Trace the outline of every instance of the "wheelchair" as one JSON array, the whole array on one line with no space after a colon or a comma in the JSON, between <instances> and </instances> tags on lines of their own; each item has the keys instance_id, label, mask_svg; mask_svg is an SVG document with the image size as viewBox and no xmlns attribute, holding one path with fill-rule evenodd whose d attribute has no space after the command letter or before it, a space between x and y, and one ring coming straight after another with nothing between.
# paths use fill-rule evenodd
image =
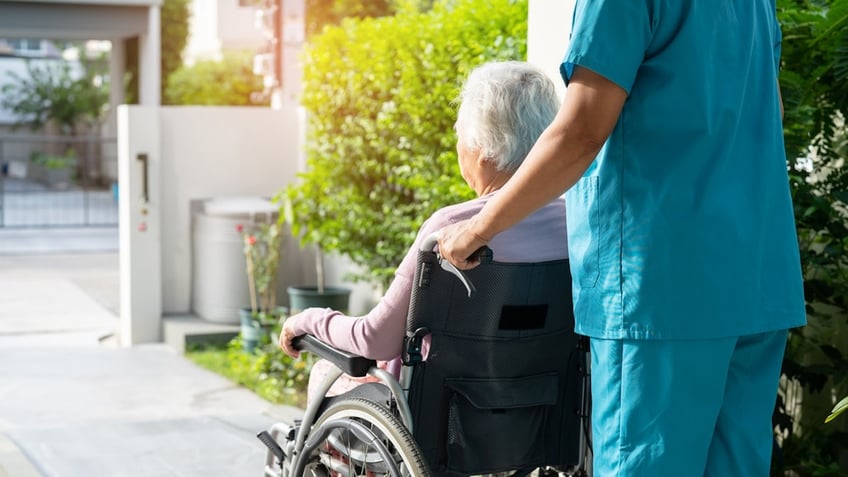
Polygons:
<instances>
[{"instance_id":1,"label":"wheelchair","mask_svg":"<svg viewBox=\"0 0 848 477\"><path fill-rule=\"evenodd\" d=\"M399 380L372 361L334 348L306 334L293 342L299 350L316 354L336 365L311 397L301 420L292 424L277 423L257 436L267 448L264 476L271 477L391 476L395 477L522 476L590 476L591 454L588 339L574 334L570 273L567 260L538 263L500 263L491 260L491 250L482 249L481 265L463 273L435 254L436 235L426 238L419 252L401 359L403 364ZM354 377L371 376L378 381L366 383L338 396L324 396L342 372Z\"/></svg>"}]
</instances>

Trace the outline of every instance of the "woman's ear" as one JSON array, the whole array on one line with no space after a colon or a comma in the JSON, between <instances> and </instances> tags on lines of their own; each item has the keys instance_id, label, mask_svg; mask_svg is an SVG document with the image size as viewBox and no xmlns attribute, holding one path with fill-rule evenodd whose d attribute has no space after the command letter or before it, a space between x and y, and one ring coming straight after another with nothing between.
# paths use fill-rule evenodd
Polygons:
<instances>
[{"instance_id":1,"label":"woman's ear","mask_svg":"<svg viewBox=\"0 0 848 477\"><path fill-rule=\"evenodd\" d=\"M485 155L481 152L477 151L478 156L476 158L476 162L478 166L482 170L487 170L491 169L493 173L497 171L497 166L493 158Z\"/></svg>"},{"instance_id":2,"label":"woman's ear","mask_svg":"<svg viewBox=\"0 0 848 477\"><path fill-rule=\"evenodd\" d=\"M495 165L491 157L484 154L481 149L478 149L473 152L476 156L475 160L479 166L490 166Z\"/></svg>"}]
</instances>

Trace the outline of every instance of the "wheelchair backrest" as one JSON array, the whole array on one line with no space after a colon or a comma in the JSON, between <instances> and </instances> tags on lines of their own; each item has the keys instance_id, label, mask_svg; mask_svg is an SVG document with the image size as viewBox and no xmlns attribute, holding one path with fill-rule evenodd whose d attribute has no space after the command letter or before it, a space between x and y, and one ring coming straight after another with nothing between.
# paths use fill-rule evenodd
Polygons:
<instances>
[{"instance_id":1,"label":"wheelchair backrest","mask_svg":"<svg viewBox=\"0 0 848 477\"><path fill-rule=\"evenodd\" d=\"M527 264L485 263L465 273L476 288L475 296L469 298L465 287L456 277L440 268L436 253L421 251L419 255L407 326L407 336L429 334L431 341L427 360L413 366L409 398L413 416L414 436L435 475L444 476L490 473L543 465L573 465L577 463L579 449L581 381L579 366L578 336L574 334L570 273L567 260Z\"/></svg>"}]
</instances>

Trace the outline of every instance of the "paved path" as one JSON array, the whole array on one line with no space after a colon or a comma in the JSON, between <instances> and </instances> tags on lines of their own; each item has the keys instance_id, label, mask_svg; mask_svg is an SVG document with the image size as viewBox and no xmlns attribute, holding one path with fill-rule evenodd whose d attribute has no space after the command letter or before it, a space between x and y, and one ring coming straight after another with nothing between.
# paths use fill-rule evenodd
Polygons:
<instances>
[{"instance_id":1,"label":"paved path","mask_svg":"<svg viewBox=\"0 0 848 477\"><path fill-rule=\"evenodd\" d=\"M297 409L270 405L250 392L194 365L165 345L155 344L120 349L110 337L117 329L118 285L117 256L116 252L75 255L0 256L0 477L237 477L261 475L264 452L254 434L279 419L292 420L298 413Z\"/></svg>"}]
</instances>

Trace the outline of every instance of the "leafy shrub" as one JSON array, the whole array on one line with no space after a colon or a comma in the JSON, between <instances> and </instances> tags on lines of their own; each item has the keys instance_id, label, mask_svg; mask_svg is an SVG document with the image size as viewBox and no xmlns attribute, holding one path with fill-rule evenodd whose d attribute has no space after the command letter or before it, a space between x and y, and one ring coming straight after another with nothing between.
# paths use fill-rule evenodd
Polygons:
<instances>
[{"instance_id":1,"label":"leafy shrub","mask_svg":"<svg viewBox=\"0 0 848 477\"><path fill-rule=\"evenodd\" d=\"M785 469L795 475L844 475L848 436L844 422L836 422L824 427L824 421L836 398L848 392L848 245L848 228L846 222L848 207L848 134L844 123L848 113L848 19L848 0L778 0L778 14L784 35L780 82L786 111L784 129L803 270L808 323L805 328L792 330L783 366L785 378L776 413L784 456Z\"/></svg>"},{"instance_id":2,"label":"leafy shrub","mask_svg":"<svg viewBox=\"0 0 848 477\"><path fill-rule=\"evenodd\" d=\"M302 233L304 242L318 244L322 249L347 255L368 271L364 278L387 284L425 218L439 208L474 196L459 175L453 129L455 109L452 103L469 71L488 60L523 60L526 54L527 0L461 0L438 2L426 14L410 9L391 17L344 20L340 27L329 27L313 39L305 54L303 103L309 113L308 172L302 175L302 182L286 191L294 234Z\"/></svg>"},{"instance_id":3,"label":"leafy shrub","mask_svg":"<svg viewBox=\"0 0 848 477\"><path fill-rule=\"evenodd\" d=\"M305 5L306 15L305 22L306 34L308 38L321 32L325 26L338 24L345 18L355 18L378 17L391 14L395 11L392 0L372 0L365 2L358 0L306 0Z\"/></svg>"},{"instance_id":4,"label":"leafy shrub","mask_svg":"<svg viewBox=\"0 0 848 477\"><path fill-rule=\"evenodd\" d=\"M185 66L178 69L168 78L165 100L167 104L182 105L257 105L251 99L251 93L264 91L263 78L254 74L252 68L253 52L226 52L220 61L208 60L198 62L191 66Z\"/></svg>"},{"instance_id":5,"label":"leafy shrub","mask_svg":"<svg viewBox=\"0 0 848 477\"><path fill-rule=\"evenodd\" d=\"M84 65L77 66L65 61L46 61L26 60L26 75L20 75L14 72L7 73L13 82L5 84L0 91L0 107L8 110L16 116L15 126L25 126L34 131L51 124L55 125L62 135L72 137L92 126L98 124L105 112L108 101L108 91L107 86L94 80L95 72L93 68L88 68Z\"/></svg>"},{"instance_id":6,"label":"leafy shrub","mask_svg":"<svg viewBox=\"0 0 848 477\"><path fill-rule=\"evenodd\" d=\"M280 332L279 324L262 338L260 345L252 352L248 353L243 350L240 336L232 339L225 348L203 347L188 350L186 356L200 366L223 375L232 381L249 389L268 401L277 404L285 404L304 407L306 403L306 391L309 373L316 357L309 353L304 353L297 359L285 355L275 342Z\"/></svg>"},{"instance_id":7,"label":"leafy shrub","mask_svg":"<svg viewBox=\"0 0 848 477\"><path fill-rule=\"evenodd\" d=\"M69 149L64 156L53 155L41 152L33 152L30 156L30 163L38 165L48 169L58 169L71 168L77 166L77 160L73 149Z\"/></svg>"},{"instance_id":8,"label":"leafy shrub","mask_svg":"<svg viewBox=\"0 0 848 477\"><path fill-rule=\"evenodd\" d=\"M161 3L160 14L160 43L161 47L160 58L161 77L160 92L163 104L167 104L166 92L168 88L168 80L171 74L183 65L183 53L188 41L190 17L191 13L190 0L165 0ZM136 104L139 99L139 37L131 37L125 40L125 49L127 69L125 79L125 87L126 101L130 104Z\"/></svg>"}]
</instances>

